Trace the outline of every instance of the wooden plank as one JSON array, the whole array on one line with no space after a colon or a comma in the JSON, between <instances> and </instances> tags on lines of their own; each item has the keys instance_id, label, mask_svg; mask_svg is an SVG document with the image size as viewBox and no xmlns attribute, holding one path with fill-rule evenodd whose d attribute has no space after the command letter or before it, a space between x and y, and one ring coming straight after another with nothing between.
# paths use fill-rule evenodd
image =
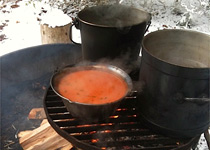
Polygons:
<instances>
[{"instance_id":1,"label":"wooden plank","mask_svg":"<svg viewBox=\"0 0 210 150\"><path fill-rule=\"evenodd\" d=\"M57 133L51 126L47 120L48 119L44 119L41 124L41 126L33 130L27 131L23 131L18 134L19 140L19 142L24 150L38 150L36 149L45 150L52 150L56 149L67 150L71 149L72 147L71 143L70 143L58 134Z\"/></svg>"},{"instance_id":2,"label":"wooden plank","mask_svg":"<svg viewBox=\"0 0 210 150\"><path fill-rule=\"evenodd\" d=\"M31 134L32 131L31 130L27 130L25 131L21 131L18 135L19 138L21 138L27 135L27 134Z\"/></svg>"},{"instance_id":3,"label":"wooden plank","mask_svg":"<svg viewBox=\"0 0 210 150\"><path fill-rule=\"evenodd\" d=\"M32 150L46 150L59 149L71 146L72 147L70 143L64 139L63 138L59 138L61 137L57 134L53 134L55 135L48 137L50 138L44 138L46 139L42 140L43 141L38 143L34 146L32 146L34 147L30 149Z\"/></svg>"}]
</instances>

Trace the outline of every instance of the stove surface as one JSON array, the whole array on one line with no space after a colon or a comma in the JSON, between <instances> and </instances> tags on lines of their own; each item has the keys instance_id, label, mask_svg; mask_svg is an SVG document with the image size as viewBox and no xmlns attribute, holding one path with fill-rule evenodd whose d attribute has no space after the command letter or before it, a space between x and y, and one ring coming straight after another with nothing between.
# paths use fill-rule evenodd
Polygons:
<instances>
[{"instance_id":1,"label":"stove surface","mask_svg":"<svg viewBox=\"0 0 210 150\"><path fill-rule=\"evenodd\" d=\"M92 124L81 121L76 118L72 117L65 107L61 98L55 94L51 88L49 88L46 94L44 101L44 106L45 110L48 120L51 125L56 131L58 133L70 142L71 144L80 149L89 149L93 150L98 149L119 150L132 149L139 149L149 150L153 149L158 150L167 150L171 149L178 150L187 150L191 148L197 144L199 137L197 137L190 139L175 139L158 134L153 132L145 127L138 115L136 105L136 101L138 100L136 92L133 92L131 96L125 98L125 99L121 104L119 108L117 108L115 114L109 117L108 120Z\"/></svg>"}]
</instances>

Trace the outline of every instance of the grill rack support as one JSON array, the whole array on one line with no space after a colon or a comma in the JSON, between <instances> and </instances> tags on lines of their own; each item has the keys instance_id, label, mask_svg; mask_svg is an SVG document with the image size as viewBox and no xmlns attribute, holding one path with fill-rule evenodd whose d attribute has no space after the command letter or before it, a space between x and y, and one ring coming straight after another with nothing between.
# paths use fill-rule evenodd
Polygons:
<instances>
[{"instance_id":1,"label":"grill rack support","mask_svg":"<svg viewBox=\"0 0 210 150\"><path fill-rule=\"evenodd\" d=\"M48 121L58 134L59 134L70 142L74 146L80 149L102 150L105 149L115 150L119 149L160 150L167 150L171 149L176 150L187 150L191 148L196 145L198 141L200 136L190 139L174 139L158 134L154 133L148 129L143 126L139 121L135 106L135 102L137 99L137 92L135 91L128 97L124 100L113 116L109 117L108 122L102 122L95 124L86 124L75 118L68 112L63 103L61 98L54 93L50 87L46 93L44 100L44 107Z\"/></svg>"}]
</instances>

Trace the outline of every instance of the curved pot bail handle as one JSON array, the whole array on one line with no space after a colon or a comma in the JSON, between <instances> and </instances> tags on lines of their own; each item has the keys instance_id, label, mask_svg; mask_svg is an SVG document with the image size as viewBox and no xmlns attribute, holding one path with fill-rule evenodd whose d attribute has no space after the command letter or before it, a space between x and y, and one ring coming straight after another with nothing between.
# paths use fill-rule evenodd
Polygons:
<instances>
[{"instance_id":1,"label":"curved pot bail handle","mask_svg":"<svg viewBox=\"0 0 210 150\"><path fill-rule=\"evenodd\" d=\"M151 20L149 21L148 21L144 34L147 32L151 24Z\"/></svg>"},{"instance_id":2,"label":"curved pot bail handle","mask_svg":"<svg viewBox=\"0 0 210 150\"><path fill-rule=\"evenodd\" d=\"M202 93L203 96L199 98L191 98L183 97L185 96L181 93L177 93L173 98L173 100L179 103L190 102L195 103L200 105L208 103L210 103L210 98L207 98L207 96L203 94Z\"/></svg>"},{"instance_id":3,"label":"curved pot bail handle","mask_svg":"<svg viewBox=\"0 0 210 150\"><path fill-rule=\"evenodd\" d=\"M195 103L200 104L210 103L210 98L206 98L202 97L204 98L185 98L183 99L187 102L191 102Z\"/></svg>"},{"instance_id":4,"label":"curved pot bail handle","mask_svg":"<svg viewBox=\"0 0 210 150\"><path fill-rule=\"evenodd\" d=\"M68 32L70 32L69 37L72 43L76 44L81 45L81 43L78 43L74 41L73 40L72 36L73 38L72 34L72 30L73 26L77 27L75 28L79 30L79 22L77 18L76 18L74 19L73 20L73 21L70 27L70 31Z\"/></svg>"}]
</instances>

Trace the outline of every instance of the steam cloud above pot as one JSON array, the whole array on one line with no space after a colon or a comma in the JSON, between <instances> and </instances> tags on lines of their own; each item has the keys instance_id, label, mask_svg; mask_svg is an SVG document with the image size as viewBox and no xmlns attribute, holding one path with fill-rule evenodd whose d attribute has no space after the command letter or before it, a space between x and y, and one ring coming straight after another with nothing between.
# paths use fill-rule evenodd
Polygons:
<instances>
[{"instance_id":1,"label":"steam cloud above pot","mask_svg":"<svg viewBox=\"0 0 210 150\"><path fill-rule=\"evenodd\" d=\"M103 5L86 8L80 11L72 26L76 26L80 31L81 35L83 59L87 61L95 62L107 60L107 62L111 62L117 60L123 62L123 66L127 65L128 66L133 66L136 62L139 56L141 46L141 42L144 35L149 25L151 18L150 14L144 11L128 6L117 4L115 5Z\"/></svg>"}]
</instances>

